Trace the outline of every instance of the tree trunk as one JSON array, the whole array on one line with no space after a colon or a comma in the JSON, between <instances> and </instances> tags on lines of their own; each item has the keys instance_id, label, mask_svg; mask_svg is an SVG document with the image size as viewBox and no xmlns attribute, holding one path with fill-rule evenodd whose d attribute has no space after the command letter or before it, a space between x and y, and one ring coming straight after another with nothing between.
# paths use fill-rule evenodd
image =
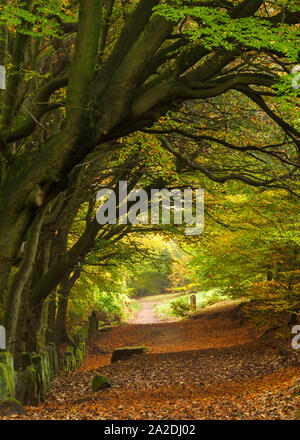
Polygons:
<instances>
[{"instance_id":1,"label":"tree trunk","mask_svg":"<svg viewBox=\"0 0 300 440\"><path fill-rule=\"evenodd\" d=\"M69 295L71 290L74 285L80 274L80 270L76 270L72 276L67 276L61 281L58 293L59 298L58 305L56 321L56 339L58 345L64 342L68 342L69 340L66 324L68 305Z\"/></svg>"},{"instance_id":2,"label":"tree trunk","mask_svg":"<svg viewBox=\"0 0 300 440\"><path fill-rule=\"evenodd\" d=\"M24 288L22 294L22 298L20 308L19 317L18 321L17 334L14 351L14 363L17 370L19 366L21 359L21 353L26 351L26 343L28 335L28 324L27 320L28 318L27 314L28 310L28 302L30 294L30 290L32 285L32 274Z\"/></svg>"},{"instance_id":3,"label":"tree trunk","mask_svg":"<svg viewBox=\"0 0 300 440\"><path fill-rule=\"evenodd\" d=\"M48 324L47 323L46 338L46 343L53 342L55 342L56 336L55 338L56 320L56 292L52 292L49 297L48 314L47 320Z\"/></svg>"},{"instance_id":4,"label":"tree trunk","mask_svg":"<svg viewBox=\"0 0 300 440\"><path fill-rule=\"evenodd\" d=\"M13 353L16 339L22 292L32 273L33 268L38 246L40 232L44 216L44 212L41 212L32 225L27 235L27 241L25 247L24 257L20 268L12 284L8 293L7 303L5 311L5 325L7 333L7 342L8 350Z\"/></svg>"},{"instance_id":5,"label":"tree trunk","mask_svg":"<svg viewBox=\"0 0 300 440\"><path fill-rule=\"evenodd\" d=\"M48 323L48 314L50 298L49 296L43 303L43 305L41 315L41 319L39 331L39 342L41 346L45 345L46 341L46 335ZM49 266L50 256L51 246L51 242L49 239L45 244L44 250L43 263L43 274L47 273Z\"/></svg>"}]
</instances>

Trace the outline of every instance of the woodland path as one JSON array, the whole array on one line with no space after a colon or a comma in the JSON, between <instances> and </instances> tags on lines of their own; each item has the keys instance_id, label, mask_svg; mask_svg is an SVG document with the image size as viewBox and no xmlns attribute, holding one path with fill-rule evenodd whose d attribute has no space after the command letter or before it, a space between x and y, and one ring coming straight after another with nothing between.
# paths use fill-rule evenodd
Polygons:
<instances>
[{"instance_id":1,"label":"woodland path","mask_svg":"<svg viewBox=\"0 0 300 440\"><path fill-rule=\"evenodd\" d=\"M141 307L138 311L135 317L130 320L129 323L132 324L149 324L166 321L171 321L168 319L160 319L154 311L153 309L154 305L159 304L163 301L154 300L150 298L150 299L146 297L141 299L137 300L139 303Z\"/></svg>"},{"instance_id":2,"label":"woodland path","mask_svg":"<svg viewBox=\"0 0 300 440\"><path fill-rule=\"evenodd\" d=\"M300 378L299 357L295 350L290 350L288 357L278 350L279 342L271 335L263 339L254 339L248 327L235 312L236 305L226 304L205 313L200 318L174 322L161 322L149 324L129 324L117 327L105 332L99 332L98 336L88 348L88 355L81 370L63 375L55 379L48 399L40 408L27 408L29 419L191 419L294 419L295 409L300 407L299 397L292 399L293 387ZM131 345L146 345L149 349L148 353L127 360L109 364L113 348ZM114 387L95 393L91 392L91 382L95 374L104 374L112 380Z\"/></svg>"}]
</instances>

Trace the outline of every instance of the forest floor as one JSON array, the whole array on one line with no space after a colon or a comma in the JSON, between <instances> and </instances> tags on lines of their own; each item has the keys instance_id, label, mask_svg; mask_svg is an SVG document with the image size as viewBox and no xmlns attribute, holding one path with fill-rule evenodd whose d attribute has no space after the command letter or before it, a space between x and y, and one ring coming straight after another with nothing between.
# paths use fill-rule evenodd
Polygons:
<instances>
[{"instance_id":1,"label":"forest floor","mask_svg":"<svg viewBox=\"0 0 300 440\"><path fill-rule=\"evenodd\" d=\"M52 390L46 402L39 407L27 407L27 419L170 419L188 420L199 419L295 419L295 409L300 409L300 397L292 398L295 383L300 381L300 364L299 353L289 348L290 340L283 349L283 343L270 334L263 338L254 337L253 333L246 322L236 313L238 306L230 303L213 307L210 311L201 313L197 319L190 319L174 322L134 323L119 326L105 332L99 332L98 336L88 347L88 354L82 367L79 371L63 374L53 381ZM143 345L148 347L149 351L145 354L112 364L110 362L112 352L116 347ZM91 392L91 381L96 374L103 374L112 380L113 387L95 393ZM140 317L146 316L140 310Z\"/></svg>"}]
</instances>

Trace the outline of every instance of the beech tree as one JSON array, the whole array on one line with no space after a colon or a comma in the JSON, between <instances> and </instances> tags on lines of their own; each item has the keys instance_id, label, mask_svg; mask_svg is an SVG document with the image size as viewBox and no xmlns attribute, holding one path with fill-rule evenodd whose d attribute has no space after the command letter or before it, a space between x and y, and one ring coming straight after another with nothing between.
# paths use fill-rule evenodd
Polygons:
<instances>
[{"instance_id":1,"label":"beech tree","mask_svg":"<svg viewBox=\"0 0 300 440\"><path fill-rule=\"evenodd\" d=\"M246 99L277 124L286 141L262 150L268 155L276 155L292 165L293 170L276 178L262 179L236 172L220 176L200 165L175 148L167 137L160 138L165 148L189 169L196 169L208 178L221 183L229 179L240 180L253 186L266 186L293 178L299 163L299 132L296 121L283 109L295 102L296 90L292 88L292 68L298 62L297 27L300 17L297 2L251 0L231 1L177 1L147 0L120 2L116 0L42 1L27 0L21 3L5 0L0 11L0 63L7 68L7 88L1 91L0 144L1 160L0 213L0 298L2 316L6 307L7 324L18 307L28 288L29 302L41 314L44 301L65 275L63 268L70 271L77 260L71 258L84 242L79 240L58 264L59 276L55 268L53 241L42 240L41 231L68 191L72 192L78 183L76 169L88 156L97 151L97 161L105 161L114 141L142 130L163 135L168 134L170 127L154 125L171 112L176 113L187 100L208 100L233 91ZM93 245L98 231L96 220L91 218L84 237ZM196 126L196 134L186 130L178 135L193 137L196 142L201 140L201 130ZM9 323L10 340L13 344L19 321ZM37 257L43 253L44 267L35 275ZM48 286L55 271L55 282ZM241 155L248 151L240 146ZM214 137L206 141L217 142Z\"/></svg>"}]
</instances>

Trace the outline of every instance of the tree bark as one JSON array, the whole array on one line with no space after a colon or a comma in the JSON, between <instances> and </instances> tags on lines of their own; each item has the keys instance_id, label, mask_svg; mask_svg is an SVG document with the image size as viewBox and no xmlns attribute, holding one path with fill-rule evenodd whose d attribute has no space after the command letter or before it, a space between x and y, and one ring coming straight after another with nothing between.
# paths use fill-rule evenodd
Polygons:
<instances>
[{"instance_id":1,"label":"tree bark","mask_svg":"<svg viewBox=\"0 0 300 440\"><path fill-rule=\"evenodd\" d=\"M9 290L5 314L5 325L7 333L7 344L9 351L14 352L19 314L20 310L21 298L22 292L32 273L33 268L38 246L40 232L44 216L44 212L42 211L33 224L28 232L23 261L19 270Z\"/></svg>"},{"instance_id":2,"label":"tree bark","mask_svg":"<svg viewBox=\"0 0 300 440\"><path fill-rule=\"evenodd\" d=\"M68 275L61 281L60 286L58 290L58 298L59 296L58 304L56 320L56 341L58 345L64 342L69 342L69 338L66 325L69 296L70 292L80 275L80 270L76 270L72 275Z\"/></svg>"}]
</instances>

